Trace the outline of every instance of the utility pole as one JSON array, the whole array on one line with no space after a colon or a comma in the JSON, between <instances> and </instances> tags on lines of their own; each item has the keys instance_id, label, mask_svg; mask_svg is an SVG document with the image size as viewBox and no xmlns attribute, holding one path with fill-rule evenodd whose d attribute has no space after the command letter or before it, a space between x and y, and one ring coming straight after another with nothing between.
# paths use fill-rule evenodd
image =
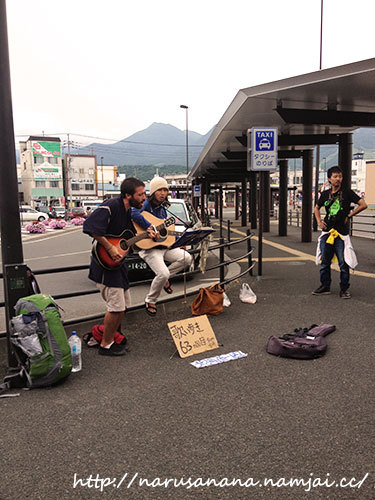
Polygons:
<instances>
[{"instance_id":1,"label":"utility pole","mask_svg":"<svg viewBox=\"0 0 375 500\"><path fill-rule=\"evenodd\" d=\"M317 203L318 199L319 181L320 159L320 145L316 145L316 158L315 177L314 208ZM323 69L322 68L322 53L323 31L323 0L321 0L321 14L320 37L320 51L319 70ZM316 232L318 228L317 221L314 213L313 218L313 231Z\"/></svg>"},{"instance_id":2,"label":"utility pole","mask_svg":"<svg viewBox=\"0 0 375 500\"><path fill-rule=\"evenodd\" d=\"M70 135L69 133L67 134L68 140L68 144L67 142L68 148L67 166L68 172L68 180L69 198L69 209L71 212L72 206L72 184L71 165L70 146Z\"/></svg>"},{"instance_id":3,"label":"utility pole","mask_svg":"<svg viewBox=\"0 0 375 500\"><path fill-rule=\"evenodd\" d=\"M188 200L189 198L188 183L189 165L188 146L188 109L189 109L187 105L180 105L180 108L185 109L186 121L186 196Z\"/></svg>"},{"instance_id":4,"label":"utility pole","mask_svg":"<svg viewBox=\"0 0 375 500\"><path fill-rule=\"evenodd\" d=\"M9 60L8 37L6 9L6 0L0 0L0 107L1 111L0 116L0 217L1 247L5 311L5 322L7 333L8 363L9 368L17 367L17 360L14 355L11 347L9 321L15 315L14 306L18 299L27 295L27 269L23 262L23 254L18 197L18 188L15 147Z\"/></svg>"},{"instance_id":5,"label":"utility pole","mask_svg":"<svg viewBox=\"0 0 375 500\"><path fill-rule=\"evenodd\" d=\"M101 156L101 168L102 184L102 198L104 201L104 181L103 164L103 156Z\"/></svg>"}]
</instances>

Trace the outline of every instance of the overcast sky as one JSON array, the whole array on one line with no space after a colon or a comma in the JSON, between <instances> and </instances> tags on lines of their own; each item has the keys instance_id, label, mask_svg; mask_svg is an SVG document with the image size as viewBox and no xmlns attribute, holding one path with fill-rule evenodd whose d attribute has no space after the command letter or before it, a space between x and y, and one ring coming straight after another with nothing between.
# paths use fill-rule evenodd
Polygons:
<instances>
[{"instance_id":1,"label":"overcast sky","mask_svg":"<svg viewBox=\"0 0 375 500\"><path fill-rule=\"evenodd\" d=\"M239 89L319 70L320 24L320 0L55 0L7 0L7 8L15 134L41 134L72 133L118 140L147 127L153 122L168 123L185 130L185 111L178 107L183 104L189 105L189 129L204 134L218 122ZM374 34L375 0L324 0L323 69L374 57Z\"/></svg>"}]
</instances>

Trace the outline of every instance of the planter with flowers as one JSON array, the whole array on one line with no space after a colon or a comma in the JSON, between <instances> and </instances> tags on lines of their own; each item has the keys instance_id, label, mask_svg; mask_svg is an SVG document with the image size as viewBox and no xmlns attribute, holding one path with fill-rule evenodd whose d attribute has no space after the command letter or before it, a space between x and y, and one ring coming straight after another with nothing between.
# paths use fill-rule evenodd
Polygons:
<instances>
[{"instance_id":1,"label":"planter with flowers","mask_svg":"<svg viewBox=\"0 0 375 500\"><path fill-rule=\"evenodd\" d=\"M24 228L27 232L36 234L38 233L42 233L46 232L46 226L42 223L38 222L34 222L36 223L28 224Z\"/></svg>"},{"instance_id":2,"label":"planter with flowers","mask_svg":"<svg viewBox=\"0 0 375 500\"><path fill-rule=\"evenodd\" d=\"M49 227L52 229L62 229L66 226L66 222L62 220L53 220L49 223Z\"/></svg>"},{"instance_id":3,"label":"planter with flowers","mask_svg":"<svg viewBox=\"0 0 375 500\"><path fill-rule=\"evenodd\" d=\"M83 225L84 221L85 220L81 217L76 217L72 219L71 218L70 222L72 225L79 226Z\"/></svg>"}]
</instances>

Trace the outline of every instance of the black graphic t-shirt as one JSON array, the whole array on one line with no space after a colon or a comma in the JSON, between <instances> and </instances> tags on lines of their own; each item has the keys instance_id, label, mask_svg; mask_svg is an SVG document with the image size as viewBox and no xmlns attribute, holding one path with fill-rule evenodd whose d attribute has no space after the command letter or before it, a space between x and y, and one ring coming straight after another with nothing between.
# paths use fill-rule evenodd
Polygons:
<instances>
[{"instance_id":1,"label":"black graphic t-shirt","mask_svg":"<svg viewBox=\"0 0 375 500\"><path fill-rule=\"evenodd\" d=\"M349 189L340 190L335 193L331 193L331 189L323 191L317 203L320 209L323 205L326 210L326 215L324 219L327 225L327 232L331 229L336 229L340 234L345 235L349 234L349 223L345 224L345 220L350 211L351 203L358 204L358 202L361 198L353 191Z\"/></svg>"}]
</instances>

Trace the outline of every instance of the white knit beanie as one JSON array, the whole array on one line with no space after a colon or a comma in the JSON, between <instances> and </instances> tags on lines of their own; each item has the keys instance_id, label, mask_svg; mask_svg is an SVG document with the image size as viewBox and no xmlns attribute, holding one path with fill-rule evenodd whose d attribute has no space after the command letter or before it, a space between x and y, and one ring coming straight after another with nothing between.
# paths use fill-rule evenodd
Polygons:
<instances>
[{"instance_id":1,"label":"white knit beanie","mask_svg":"<svg viewBox=\"0 0 375 500\"><path fill-rule=\"evenodd\" d=\"M157 176L153 178L150 183L150 196L158 190L164 188L169 189L167 181L163 178Z\"/></svg>"}]
</instances>

